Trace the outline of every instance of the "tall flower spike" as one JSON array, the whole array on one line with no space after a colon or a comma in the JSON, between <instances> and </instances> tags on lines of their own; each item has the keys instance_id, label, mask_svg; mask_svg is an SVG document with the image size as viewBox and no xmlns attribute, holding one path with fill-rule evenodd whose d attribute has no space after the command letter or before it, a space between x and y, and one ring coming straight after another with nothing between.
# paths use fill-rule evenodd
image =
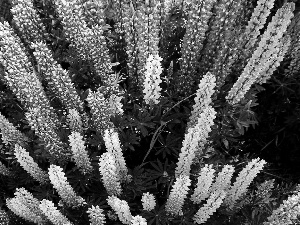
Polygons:
<instances>
[{"instance_id":1,"label":"tall flower spike","mask_svg":"<svg viewBox=\"0 0 300 225\"><path fill-rule=\"evenodd\" d=\"M147 223L146 219L138 215L133 217L132 216L131 225L147 225Z\"/></svg>"},{"instance_id":2,"label":"tall flower spike","mask_svg":"<svg viewBox=\"0 0 300 225\"><path fill-rule=\"evenodd\" d=\"M91 63L95 70L97 75L101 77L102 81L109 86L112 81L110 80L109 73L111 73L111 66L109 52L106 46L106 42L105 38L103 34L104 31L102 27L103 26L95 25L91 28L88 27L85 21L83 7L79 0L70 0L66 1L54 0L58 13L62 18L62 24L63 24L66 37L71 43L71 47L74 47L82 59L87 60Z\"/></svg>"},{"instance_id":3,"label":"tall flower spike","mask_svg":"<svg viewBox=\"0 0 300 225\"><path fill-rule=\"evenodd\" d=\"M29 154L26 150L17 144L15 146L15 151L14 153L17 159L17 160L26 172L28 172L34 179L38 181L42 184L44 184L49 181L49 178L47 173L41 169L38 165Z\"/></svg>"},{"instance_id":4,"label":"tall flower spike","mask_svg":"<svg viewBox=\"0 0 300 225\"><path fill-rule=\"evenodd\" d=\"M32 0L13 0L12 2L13 6L11 10L15 22L24 37L28 43L36 41L42 41L47 35L47 34L46 30L33 5Z\"/></svg>"},{"instance_id":5,"label":"tall flower spike","mask_svg":"<svg viewBox=\"0 0 300 225\"><path fill-rule=\"evenodd\" d=\"M195 125L196 125L198 119L205 108L209 106L212 102L212 95L215 93L214 89L216 85L216 79L214 75L209 72L207 72L207 73L201 80L199 84L198 89L196 93L196 97L194 98L195 104L193 105L193 109L189 118L189 122L187 124L187 130L191 127Z\"/></svg>"},{"instance_id":6,"label":"tall flower spike","mask_svg":"<svg viewBox=\"0 0 300 225\"><path fill-rule=\"evenodd\" d=\"M112 129L108 129L106 130L105 130L103 138L105 143L106 149L107 147L107 152L111 153L114 158L115 166L116 164L117 173L121 182L122 182L126 181L127 173L128 175L128 170L126 164L125 159L122 152L120 141L118 135L118 133Z\"/></svg>"},{"instance_id":7,"label":"tall flower spike","mask_svg":"<svg viewBox=\"0 0 300 225\"><path fill-rule=\"evenodd\" d=\"M165 208L168 214L178 215L182 215L183 213L182 208L184 204L184 201L187 196L189 188L190 184L191 186L191 181L188 176L186 176L182 175L178 177L173 185L173 187L168 199L167 200L167 204L166 202Z\"/></svg>"},{"instance_id":8,"label":"tall flower spike","mask_svg":"<svg viewBox=\"0 0 300 225\"><path fill-rule=\"evenodd\" d=\"M99 170L102 177L103 184L107 191L109 195L114 195L119 196L122 192L120 180L119 179L117 167L116 167L113 155L109 152L106 152L101 155L99 162Z\"/></svg>"},{"instance_id":9,"label":"tall flower spike","mask_svg":"<svg viewBox=\"0 0 300 225\"><path fill-rule=\"evenodd\" d=\"M268 221L263 223L263 225L274 225L291 224L295 224L299 221L298 219L300 215L300 204L299 206L300 198L300 192L288 197L288 199L283 201L283 202L278 208L273 211L271 216L268 217Z\"/></svg>"},{"instance_id":10,"label":"tall flower spike","mask_svg":"<svg viewBox=\"0 0 300 225\"><path fill-rule=\"evenodd\" d=\"M123 200L121 200L115 196L108 196L107 202L116 213L117 214L120 221L124 224L130 225L131 223L132 217L129 206L127 202Z\"/></svg>"},{"instance_id":11,"label":"tall flower spike","mask_svg":"<svg viewBox=\"0 0 300 225\"><path fill-rule=\"evenodd\" d=\"M69 112L67 116L67 121L69 128L72 132L77 132L83 135L83 125L82 120L80 116L80 115L76 109L69 109Z\"/></svg>"},{"instance_id":12,"label":"tall flower spike","mask_svg":"<svg viewBox=\"0 0 300 225\"><path fill-rule=\"evenodd\" d=\"M61 198L68 206L75 207L86 204L83 198L79 196L77 196L72 187L68 182L64 172L63 172L61 167L54 165L50 165L48 173L51 182Z\"/></svg>"},{"instance_id":13,"label":"tall flower spike","mask_svg":"<svg viewBox=\"0 0 300 225\"><path fill-rule=\"evenodd\" d=\"M217 80L217 91L225 83L226 73L223 73L227 66L227 60L230 56L232 52L236 49L236 42L237 36L243 32L240 26L242 22L239 20L243 18L243 8L247 6L247 1L240 0L236 0L230 1L224 0L217 8L217 15L215 18L214 23L218 24L220 30L217 35L217 42L209 42L214 45L212 45L215 54L211 55L212 57L213 63L212 67L210 71L216 76ZM222 4L227 4L228 8L224 9ZM218 11L221 10L221 13ZM210 37L207 38L210 40ZM215 24L211 25L214 26ZM221 15L221 17L218 16Z\"/></svg>"},{"instance_id":14,"label":"tall flower spike","mask_svg":"<svg viewBox=\"0 0 300 225\"><path fill-rule=\"evenodd\" d=\"M39 207L39 200L33 197L33 195L24 188L17 188L15 193L15 197L14 198L6 199L6 203L7 207L17 215L23 218L28 221L40 224L46 224L47 220L45 216L42 212Z\"/></svg>"},{"instance_id":15,"label":"tall flower spike","mask_svg":"<svg viewBox=\"0 0 300 225\"><path fill-rule=\"evenodd\" d=\"M35 107L37 108L30 108L29 112L25 113L25 116L31 127L35 132L38 137L45 143L48 150L53 159L51 160L56 160L60 162L65 162L68 158L69 160L69 154L68 156L69 151L64 149L64 145L61 141L59 136L58 135L55 131L55 126L49 115L46 115L43 110L39 107Z\"/></svg>"},{"instance_id":16,"label":"tall flower spike","mask_svg":"<svg viewBox=\"0 0 300 225\"><path fill-rule=\"evenodd\" d=\"M138 67L138 31L136 27L136 24L138 19L134 8L132 4L128 4L124 1L116 1L119 3L115 3L116 7L120 9L118 14L119 20L116 25L123 35L126 43L125 49L128 56L127 60L127 64L129 79L130 86L133 88L137 86L138 86L138 80L137 75L136 77L139 68Z\"/></svg>"},{"instance_id":17,"label":"tall flower spike","mask_svg":"<svg viewBox=\"0 0 300 225\"><path fill-rule=\"evenodd\" d=\"M13 146L18 143L20 145L24 147L28 144L27 143L29 140L25 135L15 128L13 124L9 122L7 118L5 118L0 112L0 131L2 140L5 145L9 145Z\"/></svg>"},{"instance_id":18,"label":"tall flower spike","mask_svg":"<svg viewBox=\"0 0 300 225\"><path fill-rule=\"evenodd\" d=\"M222 170L223 171L219 172L214 183L212 185L210 189L210 191L211 193L218 190L222 190L227 191L231 184L231 179L233 175L234 171L234 167L231 165L225 165Z\"/></svg>"},{"instance_id":19,"label":"tall flower spike","mask_svg":"<svg viewBox=\"0 0 300 225\"><path fill-rule=\"evenodd\" d=\"M72 132L69 136L69 140L71 148L72 154L73 152L72 157L75 162L76 165L79 169L84 175L91 172L93 168L92 167L88 154L85 148L83 137L77 132Z\"/></svg>"},{"instance_id":20,"label":"tall flower spike","mask_svg":"<svg viewBox=\"0 0 300 225\"><path fill-rule=\"evenodd\" d=\"M275 0L260 0L258 1L257 2L257 6L255 7L250 19L246 27L244 32L239 38L239 49L238 53L234 56L230 63L233 64L233 62L239 58L244 62L248 59L250 58L259 39L258 38L260 35L260 31L264 26L266 22L267 18L271 12L272 7L273 8Z\"/></svg>"},{"instance_id":21,"label":"tall flower spike","mask_svg":"<svg viewBox=\"0 0 300 225\"><path fill-rule=\"evenodd\" d=\"M226 51L224 48L228 47L225 45L228 43L230 36L228 36L232 31L232 23L236 21L237 12L240 8L240 0L221 0L216 2L214 6L214 14L215 14L212 18L210 22L210 29L207 35L207 42L204 48L201 52L201 59L199 67L201 70L201 74L206 74L207 71L213 69L213 65L218 57L219 52L222 56ZM215 68L213 72L216 75L218 72ZM222 48L224 49L222 53Z\"/></svg>"},{"instance_id":22,"label":"tall flower spike","mask_svg":"<svg viewBox=\"0 0 300 225\"><path fill-rule=\"evenodd\" d=\"M39 207L43 213L45 215L46 215L49 220L55 225L73 225L59 210L55 207L53 202L45 199L43 199L40 203Z\"/></svg>"},{"instance_id":23,"label":"tall flower spike","mask_svg":"<svg viewBox=\"0 0 300 225\"><path fill-rule=\"evenodd\" d=\"M98 206L94 207L93 205L90 209L89 207L87 211L89 217L90 225L104 225L106 221L105 220L104 210L102 209Z\"/></svg>"},{"instance_id":24,"label":"tall flower spike","mask_svg":"<svg viewBox=\"0 0 300 225\"><path fill-rule=\"evenodd\" d=\"M291 60L289 67L288 66L287 76L291 76L300 72L300 42L299 38L300 32L300 13L296 14L291 23L291 24L288 29L288 33L291 37L291 44L287 54L288 58L292 59Z\"/></svg>"},{"instance_id":25,"label":"tall flower spike","mask_svg":"<svg viewBox=\"0 0 300 225\"><path fill-rule=\"evenodd\" d=\"M266 82L277 68L283 60L285 55L287 52L289 48L291 43L291 39L289 35L287 35L280 40L280 45L272 55L269 59L268 63L270 63L270 64L269 68L265 69L266 70L262 72L260 77L257 79L257 83L262 84Z\"/></svg>"},{"instance_id":26,"label":"tall flower spike","mask_svg":"<svg viewBox=\"0 0 300 225\"><path fill-rule=\"evenodd\" d=\"M202 203L201 202L201 201L207 199L210 193L210 188L214 178L214 174L215 170L212 167L212 165L208 165L206 164L201 170L197 181L197 185L194 191L194 192L191 196L191 200L196 204Z\"/></svg>"},{"instance_id":27,"label":"tall flower spike","mask_svg":"<svg viewBox=\"0 0 300 225\"><path fill-rule=\"evenodd\" d=\"M286 31L289 24L293 16L293 12L295 7L295 3L289 2L291 3L285 3L282 8L280 8L272 18L272 21L268 25L267 29L262 36L262 37L257 48L254 52L251 58L248 62L242 73L236 82L231 89L226 97L227 101L232 105L238 103L244 96L250 88L262 75L265 71L272 67L272 62L269 57L274 57L274 54L278 53L278 49L281 46L280 41Z\"/></svg>"},{"instance_id":28,"label":"tall flower spike","mask_svg":"<svg viewBox=\"0 0 300 225\"><path fill-rule=\"evenodd\" d=\"M51 117L56 127L61 127L57 116L54 110L50 105L50 103L45 93L41 83L37 75L34 71L32 66L25 52L25 49L23 45L20 40L6 21L3 23L0 22L0 62L4 67L6 71L4 78L7 84L20 102L24 105L27 110L31 107L34 108L38 107L43 109L43 112Z\"/></svg>"},{"instance_id":29,"label":"tall flower spike","mask_svg":"<svg viewBox=\"0 0 300 225\"><path fill-rule=\"evenodd\" d=\"M141 3L139 7L135 11L137 19L135 22L136 34L138 36L137 40L138 52L138 62L137 67L138 85L142 88L145 78L145 74L147 59L150 55L150 54L154 56L158 55L159 32L160 18L159 14L161 6L160 0L154 0L152 1L146 1L145 3Z\"/></svg>"},{"instance_id":30,"label":"tall flower spike","mask_svg":"<svg viewBox=\"0 0 300 225\"><path fill-rule=\"evenodd\" d=\"M147 193L143 193L142 199L140 200L142 200L143 210L150 211L154 209L156 205L155 198L155 196L154 195L149 193L148 191Z\"/></svg>"},{"instance_id":31,"label":"tall flower spike","mask_svg":"<svg viewBox=\"0 0 300 225\"><path fill-rule=\"evenodd\" d=\"M162 58L157 55L153 56L154 55L150 54L147 60L145 68L146 68L144 83L144 89L143 91L144 95L144 99L146 103L151 105L154 104L158 104L159 102L161 87L159 86L162 81L161 82L160 76L163 71L161 64L161 62Z\"/></svg>"},{"instance_id":32,"label":"tall flower spike","mask_svg":"<svg viewBox=\"0 0 300 225\"><path fill-rule=\"evenodd\" d=\"M103 26L105 25L105 20L106 16L104 10L107 5L105 5L104 1L86 0L85 1L81 1L81 3L83 7L83 14L86 19L85 21L89 27L92 27L96 25Z\"/></svg>"},{"instance_id":33,"label":"tall flower spike","mask_svg":"<svg viewBox=\"0 0 300 225\"><path fill-rule=\"evenodd\" d=\"M110 128L114 128L114 124L110 121L111 115L111 109L104 96L101 92L100 88L98 88L97 92L90 92L86 100L88 101L89 106L91 109L92 116L94 120L94 122L98 131L103 135L105 130Z\"/></svg>"},{"instance_id":34,"label":"tall flower spike","mask_svg":"<svg viewBox=\"0 0 300 225\"><path fill-rule=\"evenodd\" d=\"M222 203L226 195L226 192L221 190L220 190L211 194L205 205L200 208L193 218L196 224L202 224L204 223L213 215L220 206Z\"/></svg>"},{"instance_id":35,"label":"tall flower spike","mask_svg":"<svg viewBox=\"0 0 300 225\"><path fill-rule=\"evenodd\" d=\"M231 186L227 192L227 195L223 203L231 209L233 209L235 206L236 201L244 194L245 194L250 184L257 175L263 168L266 162L257 158L248 163L246 167L241 171L236 179L235 183Z\"/></svg>"},{"instance_id":36,"label":"tall flower spike","mask_svg":"<svg viewBox=\"0 0 300 225\"><path fill-rule=\"evenodd\" d=\"M208 28L208 22L212 15L211 9L213 6L216 0L209 1L201 0L193 0L188 8L188 18L186 24L186 32L183 38L181 49L182 56L181 67L182 72L178 82L180 92L184 91L188 93L185 95L190 95L190 86L195 80L195 76L197 60L203 47L203 42L205 38L205 34Z\"/></svg>"},{"instance_id":37,"label":"tall flower spike","mask_svg":"<svg viewBox=\"0 0 300 225\"><path fill-rule=\"evenodd\" d=\"M210 106L207 106L200 115L196 125L188 129L188 131L185 135L178 161L177 166L175 171L175 175L176 179L180 174L188 176L190 175L190 169L192 164L195 157L199 157L203 150L207 141L208 136L212 126L214 122L213 121L216 115L216 111Z\"/></svg>"},{"instance_id":38,"label":"tall flower spike","mask_svg":"<svg viewBox=\"0 0 300 225\"><path fill-rule=\"evenodd\" d=\"M47 82L49 86L55 94L57 94L60 100L67 109L71 109L76 108L79 112L83 112L84 110L83 102L81 101L71 80L67 71L62 68L53 58L53 54L44 42L36 42L31 45L35 50L33 53L37 61L40 71L39 71Z\"/></svg>"}]
</instances>

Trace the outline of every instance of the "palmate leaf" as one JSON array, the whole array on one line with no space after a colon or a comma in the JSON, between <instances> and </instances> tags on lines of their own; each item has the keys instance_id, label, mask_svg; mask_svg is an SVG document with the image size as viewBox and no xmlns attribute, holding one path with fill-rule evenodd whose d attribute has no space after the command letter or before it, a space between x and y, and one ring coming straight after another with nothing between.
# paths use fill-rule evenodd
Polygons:
<instances>
[{"instance_id":1,"label":"palmate leaf","mask_svg":"<svg viewBox=\"0 0 300 225\"><path fill-rule=\"evenodd\" d=\"M122 129L120 139L121 143L123 143L123 145L125 149L125 150L129 148L130 149L133 151L135 151L135 149L133 145L138 145L138 146L140 145L139 140L140 142L140 138L134 133L130 130L126 130L125 133Z\"/></svg>"},{"instance_id":2,"label":"palmate leaf","mask_svg":"<svg viewBox=\"0 0 300 225\"><path fill-rule=\"evenodd\" d=\"M143 211L141 214L142 217L146 218L147 222L148 220L148 225L167 225L171 224L168 219L166 215L165 209L165 205L160 206L160 207L156 205L156 207L152 210L150 212L146 211Z\"/></svg>"},{"instance_id":3,"label":"palmate leaf","mask_svg":"<svg viewBox=\"0 0 300 225\"><path fill-rule=\"evenodd\" d=\"M153 128L155 127L155 123L152 122L152 121L155 116L151 116L149 112L146 110L135 104L134 106L133 115L134 116L128 117L129 121L133 122L137 129L140 130L144 138L145 137L149 134L147 127L148 128Z\"/></svg>"},{"instance_id":4,"label":"palmate leaf","mask_svg":"<svg viewBox=\"0 0 300 225\"><path fill-rule=\"evenodd\" d=\"M140 196L147 190L152 189L150 188L155 188L152 183L147 179L148 175L145 172L144 168L140 167L142 166L138 166L131 170L129 168L129 174L133 175L132 176L132 182L129 183L126 187L127 191L131 191L129 192L133 193L133 198L137 197L135 196Z\"/></svg>"},{"instance_id":5,"label":"palmate leaf","mask_svg":"<svg viewBox=\"0 0 300 225\"><path fill-rule=\"evenodd\" d=\"M147 171L149 174L148 180L157 180L158 178L157 184L162 184L160 183L166 184L170 179L170 175L172 172L171 167L172 166L168 165L168 158L166 158L165 162L163 165L159 159L158 158L156 163L152 162L150 162L150 163L154 169L155 170L147 169Z\"/></svg>"},{"instance_id":6,"label":"palmate leaf","mask_svg":"<svg viewBox=\"0 0 300 225\"><path fill-rule=\"evenodd\" d=\"M164 159L167 155L171 155L173 154L177 156L179 152L178 145L178 141L182 138L174 136L172 133L168 133L166 138L163 138L163 136L161 133L158 137L158 140L162 146L156 148L159 150L155 153L155 155L162 154Z\"/></svg>"}]
</instances>

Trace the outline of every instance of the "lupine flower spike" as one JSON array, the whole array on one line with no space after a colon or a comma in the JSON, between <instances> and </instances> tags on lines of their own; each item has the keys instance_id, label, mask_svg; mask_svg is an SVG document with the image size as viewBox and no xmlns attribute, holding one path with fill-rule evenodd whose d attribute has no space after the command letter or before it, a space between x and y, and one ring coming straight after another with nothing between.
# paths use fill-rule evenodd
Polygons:
<instances>
[{"instance_id":1,"label":"lupine flower spike","mask_svg":"<svg viewBox=\"0 0 300 225\"><path fill-rule=\"evenodd\" d=\"M117 214L120 221L124 224L131 225L132 217L130 210L130 209L127 202L123 200L121 200L115 196L109 196L107 200L108 203L111 207L116 213Z\"/></svg>"},{"instance_id":2,"label":"lupine flower spike","mask_svg":"<svg viewBox=\"0 0 300 225\"><path fill-rule=\"evenodd\" d=\"M173 185L173 187L166 204L165 207L166 210L168 214L177 215L182 215L183 213L182 208L184 204L184 201L187 196L188 191L191 184L191 181L189 177L187 176L182 175L178 177Z\"/></svg>"},{"instance_id":3,"label":"lupine flower spike","mask_svg":"<svg viewBox=\"0 0 300 225\"><path fill-rule=\"evenodd\" d=\"M83 174L86 174L91 172L93 168L92 167L88 154L85 148L83 137L77 132L72 132L70 136L69 134L69 140L71 148L72 153L73 153L72 157L75 162L77 166Z\"/></svg>"},{"instance_id":4,"label":"lupine flower spike","mask_svg":"<svg viewBox=\"0 0 300 225\"><path fill-rule=\"evenodd\" d=\"M259 80L260 80L264 72L273 66L273 62L269 58L278 57L278 50L281 46L280 40L281 40L289 25L293 16L293 12L295 7L295 3L289 2L291 3L285 3L283 7L279 9L276 13L272 18L272 21L268 25L267 29L262 36L258 46L254 52L251 58L248 62L242 73L236 82L231 89L226 97L227 101L232 105L238 103L244 96L253 84Z\"/></svg>"},{"instance_id":5,"label":"lupine flower spike","mask_svg":"<svg viewBox=\"0 0 300 225\"><path fill-rule=\"evenodd\" d=\"M143 193L142 200L143 210L150 211L154 209L156 205L155 199L154 195L149 193L148 191L147 193Z\"/></svg>"},{"instance_id":6,"label":"lupine flower spike","mask_svg":"<svg viewBox=\"0 0 300 225\"><path fill-rule=\"evenodd\" d=\"M25 149L20 146L17 144L16 143L14 153L17 159L20 164L24 169L26 171L36 180L38 181L42 184L44 184L49 181L49 178L47 173L41 169L38 165Z\"/></svg>"},{"instance_id":7,"label":"lupine flower spike","mask_svg":"<svg viewBox=\"0 0 300 225\"><path fill-rule=\"evenodd\" d=\"M146 68L143 94L144 92L144 99L147 105L148 104L152 105L154 104L158 104L159 102L161 87L159 86L162 81L160 77L161 74L163 70L161 66L161 62L162 58L157 55L153 56L151 53L148 58L146 64L145 68Z\"/></svg>"},{"instance_id":8,"label":"lupine flower spike","mask_svg":"<svg viewBox=\"0 0 300 225\"><path fill-rule=\"evenodd\" d=\"M104 210L100 208L99 207L99 206L94 207L93 205L92 207L88 209L87 213L89 214L90 225L104 225L106 223L105 219Z\"/></svg>"},{"instance_id":9,"label":"lupine flower spike","mask_svg":"<svg viewBox=\"0 0 300 225\"><path fill-rule=\"evenodd\" d=\"M74 225L55 207L53 202L49 201L50 200L43 199L40 203L39 207L43 213L45 215L46 215L49 220L55 225Z\"/></svg>"},{"instance_id":10,"label":"lupine flower spike","mask_svg":"<svg viewBox=\"0 0 300 225\"><path fill-rule=\"evenodd\" d=\"M100 159L99 162L99 170L101 174L103 183L109 195L114 195L118 196L120 195L122 191L119 176L118 170L112 154L108 152L102 154Z\"/></svg>"},{"instance_id":11,"label":"lupine flower spike","mask_svg":"<svg viewBox=\"0 0 300 225\"><path fill-rule=\"evenodd\" d=\"M51 182L61 198L67 205L73 207L77 207L86 204L83 198L79 196L77 196L72 187L68 182L66 176L65 178L65 174L59 166L54 165L50 165L48 173Z\"/></svg>"},{"instance_id":12,"label":"lupine flower spike","mask_svg":"<svg viewBox=\"0 0 300 225\"><path fill-rule=\"evenodd\" d=\"M46 224L47 219L46 218L42 211L39 207L39 200L33 197L33 195L24 188L17 188L15 193L15 197L10 199L8 198L6 199L6 203L7 207L17 215L23 218L28 221L40 224Z\"/></svg>"},{"instance_id":13,"label":"lupine flower spike","mask_svg":"<svg viewBox=\"0 0 300 225\"><path fill-rule=\"evenodd\" d=\"M236 201L244 194L245 194L250 184L257 175L262 169L266 163L264 160L260 160L259 158L255 159L254 159L250 162L247 165L239 174L234 183L229 189L227 192L227 195L223 203L231 209L233 209L235 206Z\"/></svg>"}]
</instances>

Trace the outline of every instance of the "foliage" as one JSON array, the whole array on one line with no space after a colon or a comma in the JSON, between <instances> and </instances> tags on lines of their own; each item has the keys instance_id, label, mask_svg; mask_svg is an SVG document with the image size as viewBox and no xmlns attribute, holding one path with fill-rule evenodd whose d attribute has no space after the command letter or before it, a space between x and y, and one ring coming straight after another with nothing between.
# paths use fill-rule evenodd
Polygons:
<instances>
[{"instance_id":1,"label":"foliage","mask_svg":"<svg viewBox=\"0 0 300 225\"><path fill-rule=\"evenodd\" d=\"M299 191L294 179L284 178L283 172L273 173L273 168L281 163L293 163L299 165L300 155L296 150L299 143L300 88L298 76L290 69L290 65L300 53L296 52L289 54L300 32L290 27L298 23L292 22L287 31L283 27L290 23L289 18L285 19L286 25L272 25L280 15L281 10L292 10L294 4L276 1L272 12L266 7L258 12L266 14L256 18L248 45L242 41L250 31L245 28L256 5L269 4L273 1L212 1L213 6L193 9L206 1L110 1L73 0L66 3L54 0L32 1L38 20L27 21L12 12L14 19L5 18L21 46L24 57L20 60L26 71L41 87L41 92L30 92L30 83L24 86L22 79L17 80L18 72L13 71L17 66L16 57L6 54L10 50L3 27L0 31L0 113L5 120L0 121L0 163L5 166L0 175L0 204L3 222L7 215L11 224L31 224L25 215L17 217L7 205L6 200L14 197L17 188L24 188L51 210L56 208L71 224L92 224L88 212L92 207L94 217L99 212L99 222L104 214L106 224L130 224L129 218L141 215L150 224L195 224L195 214L206 224L261 225L288 198ZM191 197L199 182L200 174L207 168L206 164L210 165L212 180L228 165L232 165L235 171L227 189L212 193L208 189L207 196L196 204ZM271 77L262 82L254 79L247 92L238 92L240 100L233 103L228 99L228 94L243 77L248 81L250 76L244 68L252 68L253 77L270 72L266 66L275 68ZM209 70L217 79L217 86L212 85L210 93L205 89L195 98L202 79ZM33 44L40 37L43 41L43 46L49 50L51 60L41 63L36 53L38 46ZM141 198L147 191L155 196L156 202L154 209L148 211L143 209ZM186 163L185 168L191 168L188 177L178 177L175 172L182 157ZM235 192L237 182L243 189L230 208L226 195ZM283 37L290 37L290 49L283 60L278 56L284 45ZM22 29L17 19L25 26L36 23L42 28L37 33ZM70 109L77 111L80 116L78 126L70 124ZM31 7L26 1L12 0L12 8L24 3L24 12ZM270 163L256 176L262 166L254 160L259 157ZM16 153L15 147L23 145L27 161ZM51 181L40 182L35 178L39 173L51 177ZM73 198L85 202L71 207L67 200ZM63 160L59 160L52 153L52 149L64 154ZM31 99L49 101L49 106L39 105ZM69 24L63 15L63 5L72 20ZM43 122L34 124L33 115L39 115ZM119 185L117 197L113 195L114 183ZM126 164L126 174L121 174L123 159ZM73 147L77 152L76 160L71 160ZM185 148L189 151L188 156L181 156ZM106 125L111 131L105 139ZM189 52L191 45L200 51ZM73 30L72 24L77 24L78 31ZM283 32L274 41L276 32ZM271 61L264 56L268 50ZM54 166L59 173L54 176L53 170ZM171 213L175 206L179 214ZM291 17L299 10L297 5ZM190 62L189 68L181 62ZM147 73L147 82L141 82ZM259 55L257 50L267 50ZM55 218L45 224L55 223ZM91 104L92 95L94 99L96 104ZM212 118L204 115L209 111ZM240 6L239 17L235 15ZM251 163L252 169L245 170ZM17 129L22 135L15 132L13 128ZM202 26L199 20L207 24ZM200 35L201 41L195 41ZM35 171L35 177L29 171ZM202 104L198 109L195 104Z\"/></svg>"}]
</instances>

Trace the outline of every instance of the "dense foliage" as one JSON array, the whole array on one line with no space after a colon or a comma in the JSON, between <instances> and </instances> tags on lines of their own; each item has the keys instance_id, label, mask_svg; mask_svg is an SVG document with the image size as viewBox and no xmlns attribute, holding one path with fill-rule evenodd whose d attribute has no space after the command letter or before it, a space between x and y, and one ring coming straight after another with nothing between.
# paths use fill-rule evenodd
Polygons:
<instances>
[{"instance_id":1,"label":"dense foliage","mask_svg":"<svg viewBox=\"0 0 300 225\"><path fill-rule=\"evenodd\" d=\"M0 31L0 197L0 224L207 224L246 225L297 224L300 211L300 194L298 172L300 159L299 146L300 35L299 3L268 0L210 0L169 1L165 0L128 1L118 0L99 1L89 0L13 0L2 5L11 9L1 18Z\"/></svg>"}]
</instances>

